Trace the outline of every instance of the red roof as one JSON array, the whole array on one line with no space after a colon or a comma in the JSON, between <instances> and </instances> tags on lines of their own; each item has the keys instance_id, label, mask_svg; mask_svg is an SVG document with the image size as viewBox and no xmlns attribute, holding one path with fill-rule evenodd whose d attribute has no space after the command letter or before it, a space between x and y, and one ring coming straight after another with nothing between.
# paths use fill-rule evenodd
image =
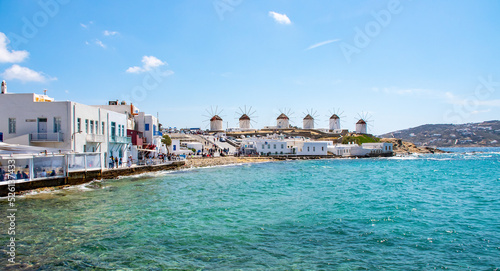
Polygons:
<instances>
[{"instance_id":1,"label":"red roof","mask_svg":"<svg viewBox=\"0 0 500 271\"><path fill-rule=\"evenodd\" d=\"M240 120L250 120L250 118L247 114L243 114L239 119Z\"/></svg>"},{"instance_id":2,"label":"red roof","mask_svg":"<svg viewBox=\"0 0 500 271\"><path fill-rule=\"evenodd\" d=\"M282 119L289 120L289 118L283 113L279 115L277 119Z\"/></svg>"},{"instance_id":3,"label":"red roof","mask_svg":"<svg viewBox=\"0 0 500 271\"><path fill-rule=\"evenodd\" d=\"M214 115L210 120L211 121L219 120L222 121L222 117L221 119L218 115Z\"/></svg>"}]
</instances>

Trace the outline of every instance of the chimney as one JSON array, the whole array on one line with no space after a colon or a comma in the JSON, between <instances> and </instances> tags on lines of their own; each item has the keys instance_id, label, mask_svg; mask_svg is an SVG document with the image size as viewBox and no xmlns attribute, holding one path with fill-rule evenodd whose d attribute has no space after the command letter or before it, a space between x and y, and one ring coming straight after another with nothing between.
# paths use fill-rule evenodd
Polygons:
<instances>
[{"instance_id":1,"label":"chimney","mask_svg":"<svg viewBox=\"0 0 500 271\"><path fill-rule=\"evenodd\" d=\"M1 84L1 94L6 94L7 92L7 86L5 80L3 80Z\"/></svg>"}]
</instances>

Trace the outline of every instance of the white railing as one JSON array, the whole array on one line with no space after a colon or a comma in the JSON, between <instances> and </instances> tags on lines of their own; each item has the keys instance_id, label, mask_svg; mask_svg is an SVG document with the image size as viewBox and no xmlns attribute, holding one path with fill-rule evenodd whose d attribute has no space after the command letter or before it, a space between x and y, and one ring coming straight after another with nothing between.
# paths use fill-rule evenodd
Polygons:
<instances>
[{"instance_id":1,"label":"white railing","mask_svg":"<svg viewBox=\"0 0 500 271\"><path fill-rule=\"evenodd\" d=\"M31 134L30 135L30 142L64 142L63 133L33 133Z\"/></svg>"},{"instance_id":2,"label":"white railing","mask_svg":"<svg viewBox=\"0 0 500 271\"><path fill-rule=\"evenodd\" d=\"M89 133L86 137L87 142L100 142L100 143L104 142L104 135L90 134Z\"/></svg>"}]
</instances>

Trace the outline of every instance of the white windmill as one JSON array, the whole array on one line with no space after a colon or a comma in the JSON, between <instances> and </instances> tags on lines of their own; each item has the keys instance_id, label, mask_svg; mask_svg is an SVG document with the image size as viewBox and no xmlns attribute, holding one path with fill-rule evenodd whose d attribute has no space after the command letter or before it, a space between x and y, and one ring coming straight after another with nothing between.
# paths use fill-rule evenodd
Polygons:
<instances>
[{"instance_id":1,"label":"white windmill","mask_svg":"<svg viewBox=\"0 0 500 271\"><path fill-rule=\"evenodd\" d=\"M343 116L343 110L342 113L340 109L332 109L334 110L330 111L331 116L329 116L329 130L333 130L331 131L338 130L336 131L341 130L341 118L343 118L346 116Z\"/></svg>"},{"instance_id":2,"label":"white windmill","mask_svg":"<svg viewBox=\"0 0 500 271\"><path fill-rule=\"evenodd\" d=\"M368 128L369 122L372 122L371 117L368 113L364 112L360 113L362 114L358 114L359 119L356 123L356 126L355 133L360 134L367 134L368 132Z\"/></svg>"},{"instance_id":3,"label":"white windmill","mask_svg":"<svg viewBox=\"0 0 500 271\"><path fill-rule=\"evenodd\" d=\"M208 116L206 115L203 116L207 117L210 122L210 131L223 131L223 120L220 116L222 112L222 110L219 111L218 107L216 105L215 110L211 105L210 110L210 112L207 108L206 111L208 114Z\"/></svg>"},{"instance_id":4,"label":"white windmill","mask_svg":"<svg viewBox=\"0 0 500 271\"><path fill-rule=\"evenodd\" d=\"M315 125L315 120L317 117L317 111L314 111L312 108L311 110L307 110L307 113L304 113L302 114L306 115L303 119L303 129L314 129Z\"/></svg>"},{"instance_id":5,"label":"white windmill","mask_svg":"<svg viewBox=\"0 0 500 271\"><path fill-rule=\"evenodd\" d=\"M291 110L285 108L282 112L280 109L280 113L281 113L277 118L277 128L280 129L286 129L290 128L290 119L287 115L291 115Z\"/></svg>"},{"instance_id":6,"label":"white windmill","mask_svg":"<svg viewBox=\"0 0 500 271\"><path fill-rule=\"evenodd\" d=\"M244 108L242 108L240 107L238 112L237 112L240 117L238 118L239 122L239 128L243 130L246 130L251 129L251 123L253 120L253 116L256 111L252 111L252 107L249 107L247 111L247 108L245 104Z\"/></svg>"}]
</instances>

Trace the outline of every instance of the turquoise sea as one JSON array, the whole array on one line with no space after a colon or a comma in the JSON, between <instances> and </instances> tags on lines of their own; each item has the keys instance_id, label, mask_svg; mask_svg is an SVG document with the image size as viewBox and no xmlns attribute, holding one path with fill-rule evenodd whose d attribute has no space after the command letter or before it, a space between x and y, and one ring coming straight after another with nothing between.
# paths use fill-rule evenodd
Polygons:
<instances>
[{"instance_id":1,"label":"turquoise sea","mask_svg":"<svg viewBox=\"0 0 500 271\"><path fill-rule=\"evenodd\" d=\"M29 195L17 199L16 230L16 265L7 266L7 219L5 210L1 220L2 261L0 268L10 270L317 270L495 270L500 269L500 148L486 149L453 149L454 153L387 158L292 161L240 165L157 173L91 183L54 192ZM1 203L7 210L7 202L4 198Z\"/></svg>"}]
</instances>

